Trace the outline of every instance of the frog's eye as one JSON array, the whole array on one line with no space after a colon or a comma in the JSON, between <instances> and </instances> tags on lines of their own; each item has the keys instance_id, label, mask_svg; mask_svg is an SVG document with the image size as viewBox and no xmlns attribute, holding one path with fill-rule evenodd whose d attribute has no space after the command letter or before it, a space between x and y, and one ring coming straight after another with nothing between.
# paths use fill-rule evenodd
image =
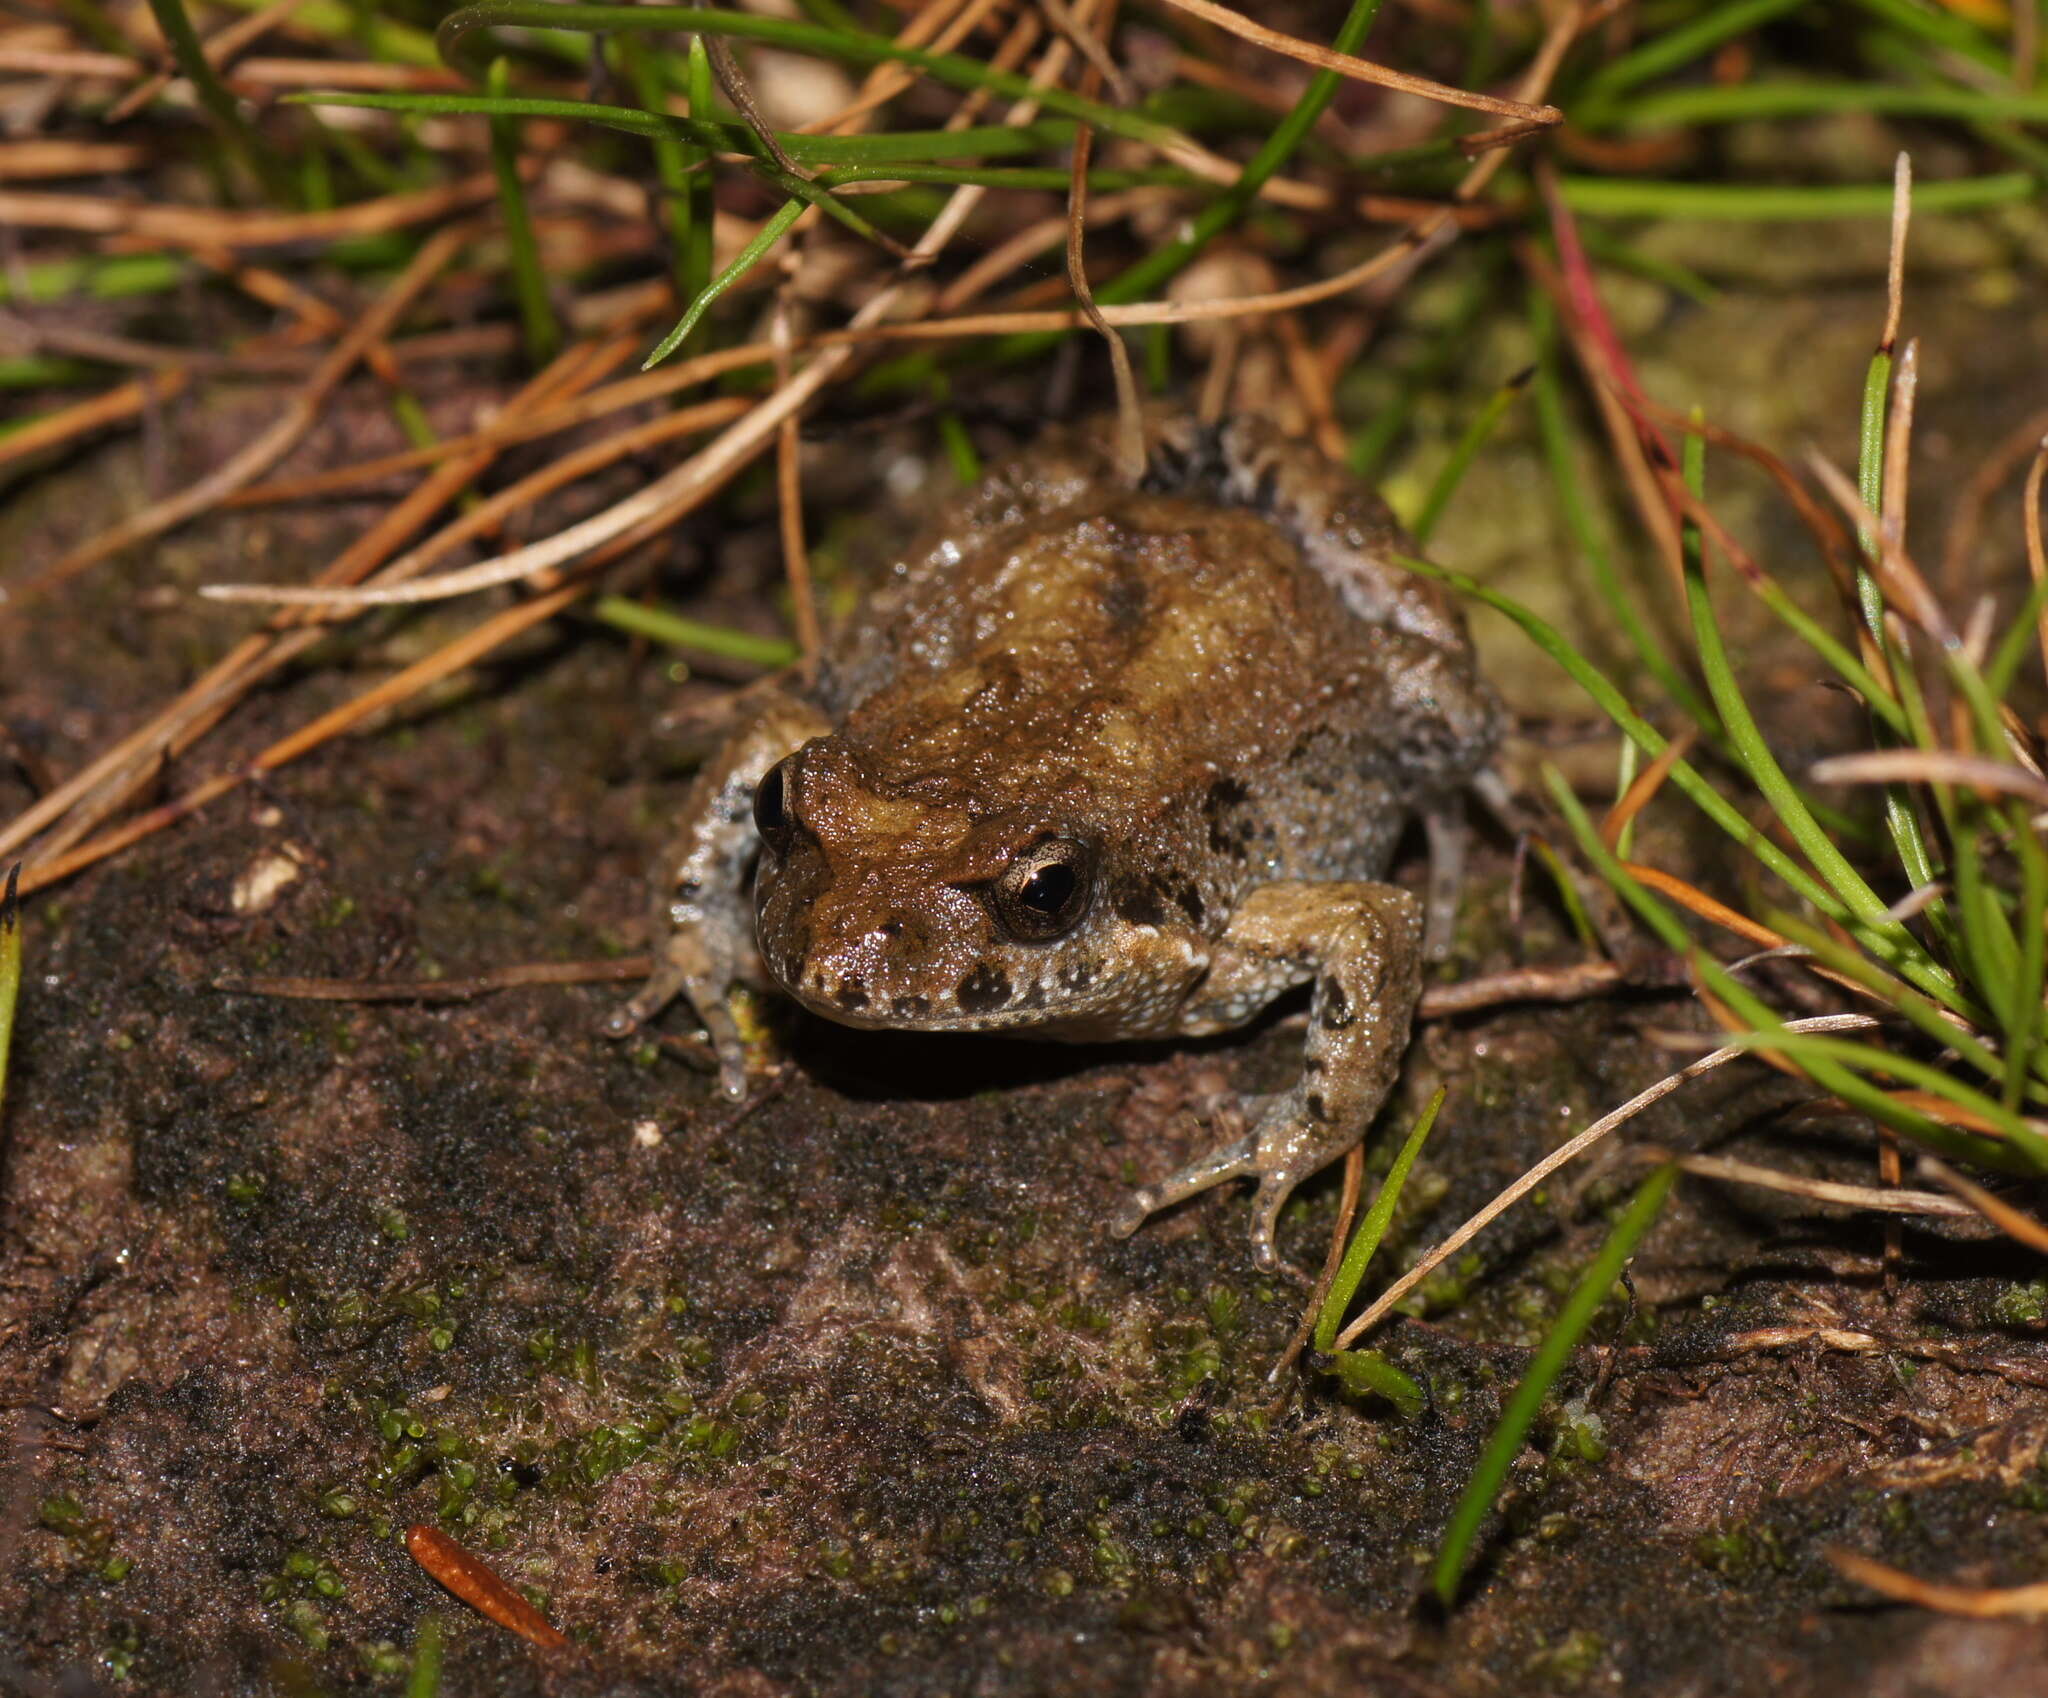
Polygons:
<instances>
[{"instance_id":1,"label":"frog's eye","mask_svg":"<svg viewBox=\"0 0 2048 1698\"><path fill-rule=\"evenodd\" d=\"M791 832L786 803L785 760L772 768L757 785L753 800L753 817L759 835L770 850L778 855L787 853Z\"/></svg>"},{"instance_id":2,"label":"frog's eye","mask_svg":"<svg viewBox=\"0 0 2048 1698\"><path fill-rule=\"evenodd\" d=\"M1091 891L1092 856L1085 845L1066 839L1046 839L1019 854L992 887L993 906L1000 923L1017 941L1046 942L1073 928L1087 908Z\"/></svg>"}]
</instances>

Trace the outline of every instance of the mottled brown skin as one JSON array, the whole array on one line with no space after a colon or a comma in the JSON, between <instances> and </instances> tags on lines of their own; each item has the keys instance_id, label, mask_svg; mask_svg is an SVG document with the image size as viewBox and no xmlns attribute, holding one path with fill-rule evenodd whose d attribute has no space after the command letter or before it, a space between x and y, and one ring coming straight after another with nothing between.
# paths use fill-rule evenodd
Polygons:
<instances>
[{"instance_id":1,"label":"mottled brown skin","mask_svg":"<svg viewBox=\"0 0 2048 1698\"><path fill-rule=\"evenodd\" d=\"M1435 586L1391 563L1409 545L1378 500L1315 454L1248 420L1210 430L1176 414L1151 420L1151 473L1137 491L1117 482L1105 428L1057 434L955 505L897 563L838 643L816 693L759 687L742 702L740 729L699 776L659 900L663 965L619 1020L626 1027L681 993L696 1007L718 1051L725 1090L744 1091L744 1055L725 997L733 983L770 981L819 1014L849 1025L1098 1040L1211 1033L1243 1023L1290 986L1315 985L1301 1082L1256 1106L1251 1133L1136 1195L1117 1227L1237 1174L1259 1179L1254 1246L1270 1261L1274 1218L1295 1184L1359 1142L1392 1085L1420 986L1423 904L1380 879L1407 818L1428 819L1443 882L1455 880L1456 803L1493 748L1498 718L1455 610ZM752 924L743 891L755 858Z\"/></svg>"}]
</instances>

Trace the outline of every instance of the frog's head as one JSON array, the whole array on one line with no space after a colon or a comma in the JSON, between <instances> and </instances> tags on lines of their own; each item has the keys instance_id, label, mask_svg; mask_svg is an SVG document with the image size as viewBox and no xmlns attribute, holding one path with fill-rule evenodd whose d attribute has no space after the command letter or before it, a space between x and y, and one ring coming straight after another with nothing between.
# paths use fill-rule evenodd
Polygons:
<instances>
[{"instance_id":1,"label":"frog's head","mask_svg":"<svg viewBox=\"0 0 2048 1698\"><path fill-rule=\"evenodd\" d=\"M981 818L971 806L898 791L876 781L844 739L828 737L811 741L768 773L756 791L754 814L762 844L755 894L760 955L782 988L813 1011L847 1025L928 1030L990 1030L1088 1018L1114 1005L1127 923L1101 895L1100 834L1066 808L1045 816L1024 809Z\"/></svg>"}]
</instances>

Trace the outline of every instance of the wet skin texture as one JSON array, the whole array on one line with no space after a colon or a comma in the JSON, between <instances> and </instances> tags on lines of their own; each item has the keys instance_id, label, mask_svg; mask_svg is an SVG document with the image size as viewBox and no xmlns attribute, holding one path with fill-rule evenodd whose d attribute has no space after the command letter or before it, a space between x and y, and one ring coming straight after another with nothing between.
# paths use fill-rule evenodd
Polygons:
<instances>
[{"instance_id":1,"label":"wet skin texture","mask_svg":"<svg viewBox=\"0 0 2048 1698\"><path fill-rule=\"evenodd\" d=\"M1296 1184L1360 1141L1397 1075L1425 958L1423 904L1381 879L1405 821L1421 813L1437 851L1429 931L1442 936L1455 890L1459 793L1490 756L1500 719L1455 610L1435 586L1392 563L1411 547L1378 499L1312 451L1245 419L1214 428L1165 414L1149 420L1149 473L1136 491L1116 478L1105 426L1055 434L951 507L896 561L837 642L814 692L768 683L741 696L732 737L699 774L656 894L661 963L619 1023L623 1027L684 994L714 1040L727 1093L745 1091L745 1057L725 996L734 983L777 986L820 1015L849 1025L1093 1040L1211 1034L1243 1023L1290 987L1314 985L1302 1076L1294 1088L1252 1104L1249 1133L1134 1195L1116 1230L1224 1179L1256 1177L1255 1251L1272 1260L1274 1218Z\"/></svg>"}]
</instances>

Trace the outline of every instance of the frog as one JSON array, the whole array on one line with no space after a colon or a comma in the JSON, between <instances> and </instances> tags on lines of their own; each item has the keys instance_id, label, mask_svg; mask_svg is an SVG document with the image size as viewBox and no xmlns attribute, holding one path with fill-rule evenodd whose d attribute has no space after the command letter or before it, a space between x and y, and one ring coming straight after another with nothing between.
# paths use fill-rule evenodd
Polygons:
<instances>
[{"instance_id":1,"label":"frog","mask_svg":"<svg viewBox=\"0 0 2048 1698\"><path fill-rule=\"evenodd\" d=\"M749 1049L729 1001L735 986L774 991L842 1026L1089 1042L1196 1039L1246 1026L1287 993L1310 987L1301 1072L1291 1087L1246 1102L1243 1128L1181 1169L1138 1188L1108 1225L1121 1238L1167 1207L1238 1177L1253 1180L1252 1254L1275 1267L1278 1214L1301 1182L1360 1143L1396 1082L1427 962L1446 953L1466 839L1463 797L1488 771L1503 725L1458 606L1441 583L1402 564L1416 550L1376 492L1329 459L1253 414L1212 422L1166 407L1144 415L1144 472L1134 478L1114 420L1054 427L910 533L831 640L814 677L774 676L739 692L724 741L697 771L654 884L655 969L609 1024L621 1036L682 996L705 1028L727 1097L749 1091ZM1398 841L1420 819L1432 863L1424 896L1386 878Z\"/></svg>"}]
</instances>

